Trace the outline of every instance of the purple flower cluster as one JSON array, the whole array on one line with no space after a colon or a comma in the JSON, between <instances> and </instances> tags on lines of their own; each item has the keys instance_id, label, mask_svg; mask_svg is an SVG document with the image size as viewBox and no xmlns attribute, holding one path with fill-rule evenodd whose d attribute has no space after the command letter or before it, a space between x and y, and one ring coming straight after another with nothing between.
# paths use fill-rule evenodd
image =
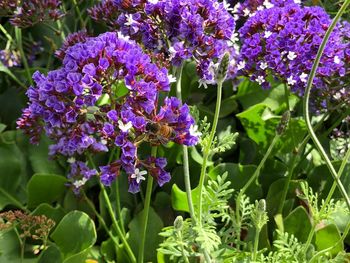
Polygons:
<instances>
[{"instance_id":1,"label":"purple flower cluster","mask_svg":"<svg viewBox=\"0 0 350 263\"><path fill-rule=\"evenodd\" d=\"M0 50L0 62L5 66L10 68L12 67L16 67L21 65L20 53L18 51L9 49L3 49L5 50Z\"/></svg>"},{"instance_id":2,"label":"purple flower cluster","mask_svg":"<svg viewBox=\"0 0 350 263\"><path fill-rule=\"evenodd\" d=\"M13 13L16 9L18 4L18 0L1 0L0 3L0 15L9 15Z\"/></svg>"},{"instance_id":3,"label":"purple flower cluster","mask_svg":"<svg viewBox=\"0 0 350 263\"><path fill-rule=\"evenodd\" d=\"M18 27L23 28L29 27L39 22L50 20L57 20L64 15L60 9L61 1L57 0L24 0L20 4L18 0L16 9L12 8L13 12L10 19L11 24Z\"/></svg>"},{"instance_id":4,"label":"purple flower cluster","mask_svg":"<svg viewBox=\"0 0 350 263\"><path fill-rule=\"evenodd\" d=\"M229 70L229 77L234 75L235 71L235 58L237 51L234 19L226 9L226 5L217 1L211 0L171 0L149 1L117 1L107 0L89 10L90 15L95 20L107 23L111 29L119 29L125 35L138 42L143 44L147 49L154 53L164 53L166 58L175 66L179 66L184 60L193 59L197 62L197 70L204 84L214 82L215 66L226 51L231 53L232 64Z\"/></svg>"},{"instance_id":5,"label":"purple flower cluster","mask_svg":"<svg viewBox=\"0 0 350 263\"><path fill-rule=\"evenodd\" d=\"M110 185L122 169L128 175L131 192L137 192L144 175L148 173L157 179L159 186L169 180L170 176L164 169L166 161L160 158L139 159L137 152L139 144L143 142L156 143L163 143L162 134L149 132L148 126L157 124L173 132L167 134L166 139L182 144L193 145L197 143L198 139L192 128L194 123L187 105L183 105L175 98L165 98L163 105L159 100L159 92L170 90L169 77L165 68L159 69L135 42L126 40L121 34L108 32L97 37L91 37L64 50L63 67L49 72L47 76L37 72L32 75L36 85L29 88L27 92L30 102L28 108L24 110L22 117L18 122L18 126L30 135L33 143L37 142L40 133L43 129L54 142L50 149L50 154L67 156L71 164L71 177L76 179L78 174L83 177L73 185L78 189L97 171L89 169L82 160L85 154L92 154L100 152L107 152L116 147L121 147L121 154L120 159L106 166L100 167L100 177L103 184ZM156 108L161 105L159 112Z\"/></svg>"},{"instance_id":6,"label":"purple flower cluster","mask_svg":"<svg viewBox=\"0 0 350 263\"><path fill-rule=\"evenodd\" d=\"M331 18L322 8L316 7L305 7L303 8L298 5L289 5L285 7L275 7L257 12L253 17L249 18L239 32L242 41L242 45L238 68L240 74L250 76L252 80L266 88L270 85L266 79L269 73L280 79L291 87L292 91L302 95L304 91L308 77L322 39L331 22ZM319 90L325 89L327 86L326 79L330 77L335 78L344 75L344 49L345 47L342 41L341 29L337 27L332 34L323 54L314 83Z\"/></svg>"},{"instance_id":7,"label":"purple flower cluster","mask_svg":"<svg viewBox=\"0 0 350 263\"><path fill-rule=\"evenodd\" d=\"M244 20L244 21L248 18L254 16L256 12L275 7L284 7L291 4L301 4L301 0L270 0L272 1L266 0L246 0L241 3L242 2L238 2L231 10L233 14L235 20Z\"/></svg>"},{"instance_id":8,"label":"purple flower cluster","mask_svg":"<svg viewBox=\"0 0 350 263\"><path fill-rule=\"evenodd\" d=\"M70 47L77 43L82 43L86 41L89 37L86 30L84 29L80 31L78 31L68 35L64 41L60 49L59 49L55 52L55 56L62 60L63 60L69 47Z\"/></svg>"}]
</instances>

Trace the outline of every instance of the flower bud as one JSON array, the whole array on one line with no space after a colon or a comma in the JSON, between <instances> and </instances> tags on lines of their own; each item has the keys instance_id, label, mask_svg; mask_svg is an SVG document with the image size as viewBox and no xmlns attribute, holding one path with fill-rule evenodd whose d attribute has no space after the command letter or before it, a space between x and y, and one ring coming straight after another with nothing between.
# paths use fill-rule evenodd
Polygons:
<instances>
[{"instance_id":1,"label":"flower bud","mask_svg":"<svg viewBox=\"0 0 350 263\"><path fill-rule=\"evenodd\" d=\"M230 61L230 55L227 51L222 58L220 64L219 64L217 72L216 77L217 82L223 82L225 80L227 73Z\"/></svg>"},{"instance_id":2,"label":"flower bud","mask_svg":"<svg viewBox=\"0 0 350 263\"><path fill-rule=\"evenodd\" d=\"M182 216L177 216L174 222L174 227L176 231L181 231L183 226L183 220Z\"/></svg>"},{"instance_id":3,"label":"flower bud","mask_svg":"<svg viewBox=\"0 0 350 263\"><path fill-rule=\"evenodd\" d=\"M276 133L279 135L282 135L285 131L288 126L288 125L290 118L290 112L289 110L285 112L282 116L281 120L276 129Z\"/></svg>"}]
</instances>

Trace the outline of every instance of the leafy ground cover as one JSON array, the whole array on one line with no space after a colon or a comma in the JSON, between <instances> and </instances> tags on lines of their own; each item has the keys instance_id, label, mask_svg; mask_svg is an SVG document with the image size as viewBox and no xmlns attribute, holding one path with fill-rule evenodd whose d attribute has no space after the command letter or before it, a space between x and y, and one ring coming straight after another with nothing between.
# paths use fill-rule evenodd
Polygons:
<instances>
[{"instance_id":1,"label":"leafy ground cover","mask_svg":"<svg viewBox=\"0 0 350 263\"><path fill-rule=\"evenodd\" d=\"M66 1L52 0L0 0L0 262L76 263L115 262L349 262L350 198L349 102L350 27L347 9L350 2L257 0L235 1L191 0Z\"/></svg>"}]
</instances>

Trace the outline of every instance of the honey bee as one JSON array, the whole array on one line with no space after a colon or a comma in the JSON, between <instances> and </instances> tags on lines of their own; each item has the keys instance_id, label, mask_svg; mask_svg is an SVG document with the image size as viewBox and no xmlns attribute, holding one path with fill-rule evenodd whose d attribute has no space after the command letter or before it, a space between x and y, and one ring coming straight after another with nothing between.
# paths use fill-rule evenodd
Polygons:
<instances>
[{"instance_id":1,"label":"honey bee","mask_svg":"<svg viewBox=\"0 0 350 263\"><path fill-rule=\"evenodd\" d=\"M151 144L155 145L166 144L168 143L170 139L174 138L176 135L175 130L171 127L166 124L154 122L148 122L146 125L146 129L148 140Z\"/></svg>"}]
</instances>

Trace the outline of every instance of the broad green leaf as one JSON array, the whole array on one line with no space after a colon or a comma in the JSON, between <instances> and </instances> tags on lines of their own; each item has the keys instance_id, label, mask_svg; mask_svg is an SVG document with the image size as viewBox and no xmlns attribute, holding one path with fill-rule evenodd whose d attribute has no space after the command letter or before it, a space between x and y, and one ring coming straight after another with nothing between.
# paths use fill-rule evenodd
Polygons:
<instances>
[{"instance_id":1,"label":"broad green leaf","mask_svg":"<svg viewBox=\"0 0 350 263\"><path fill-rule=\"evenodd\" d=\"M72 256L77 255L75 254L83 253L81 259L83 259L87 249L92 247L96 241L96 237L95 225L92 219L86 214L80 211L73 211L65 215L54 231L51 235L52 240L54 241L59 248L65 259L71 258L72 262L76 262Z\"/></svg>"},{"instance_id":2,"label":"broad green leaf","mask_svg":"<svg viewBox=\"0 0 350 263\"><path fill-rule=\"evenodd\" d=\"M41 253L39 259L38 258L38 263L49 263L47 262L54 263L62 263L62 257L60 252L56 245L52 244L54 245L51 245L45 250Z\"/></svg>"},{"instance_id":3,"label":"broad green leaf","mask_svg":"<svg viewBox=\"0 0 350 263\"><path fill-rule=\"evenodd\" d=\"M3 209L6 205L11 204L18 206L17 200L21 199L20 193L18 189L25 173L25 161L22 154L18 148L15 144L0 144L0 205L0 209Z\"/></svg>"},{"instance_id":4,"label":"broad green leaf","mask_svg":"<svg viewBox=\"0 0 350 263\"><path fill-rule=\"evenodd\" d=\"M0 124L0 133L1 133L5 130L7 126L5 124L1 123Z\"/></svg>"},{"instance_id":5,"label":"broad green leaf","mask_svg":"<svg viewBox=\"0 0 350 263\"><path fill-rule=\"evenodd\" d=\"M172 206L174 210L179 211L189 212L188 201L186 192L181 190L176 184L173 184L172 190L171 194ZM197 203L198 202L199 192L199 188L197 187L191 191L192 195L192 199L194 203Z\"/></svg>"},{"instance_id":6,"label":"broad green leaf","mask_svg":"<svg viewBox=\"0 0 350 263\"><path fill-rule=\"evenodd\" d=\"M62 198L66 188L65 184L67 180L62 176L50 174L35 174L30 180L27 185L28 199L28 207L34 207L42 203L46 203L50 204L55 201L57 201Z\"/></svg>"},{"instance_id":7,"label":"broad green leaf","mask_svg":"<svg viewBox=\"0 0 350 263\"><path fill-rule=\"evenodd\" d=\"M266 199L266 203L267 211L269 215L269 217L273 217L274 216L278 213L278 209L281 201L283 189L286 182L286 179L284 178L276 181L270 186Z\"/></svg>"},{"instance_id":8,"label":"broad green leaf","mask_svg":"<svg viewBox=\"0 0 350 263\"><path fill-rule=\"evenodd\" d=\"M43 173L56 174L60 174L62 173L62 169L55 160L50 160L48 156L50 143L48 138L44 136L42 136L39 145L34 145L30 144L28 148L28 156L34 173Z\"/></svg>"},{"instance_id":9,"label":"broad green leaf","mask_svg":"<svg viewBox=\"0 0 350 263\"><path fill-rule=\"evenodd\" d=\"M107 261L112 261L116 256L116 250L114 242L109 238L101 243L100 252Z\"/></svg>"},{"instance_id":10,"label":"broad green leaf","mask_svg":"<svg viewBox=\"0 0 350 263\"><path fill-rule=\"evenodd\" d=\"M320 251L329 248L333 247L332 248L329 252L330 253L334 256L338 253L344 249L344 247L343 242L337 242L341 240L341 236L339 231L335 224L330 224L318 230L315 234L316 238L315 243L317 250Z\"/></svg>"},{"instance_id":11,"label":"broad green leaf","mask_svg":"<svg viewBox=\"0 0 350 263\"><path fill-rule=\"evenodd\" d=\"M20 252L20 246L18 237L14 230L5 230L0 232L0 262L3 262L20 263L20 255L19 250Z\"/></svg>"},{"instance_id":12,"label":"broad green leaf","mask_svg":"<svg viewBox=\"0 0 350 263\"><path fill-rule=\"evenodd\" d=\"M144 253L144 262L156 262L157 254L156 256L158 246L162 239L159 235L163 227L163 223L160 217L157 215L152 207L150 207L147 228L146 235L146 239ZM130 231L129 232L129 243L133 251L138 251L139 246L140 242L140 234L142 230L143 224L143 210L136 215L130 223L129 226Z\"/></svg>"},{"instance_id":13,"label":"broad green leaf","mask_svg":"<svg viewBox=\"0 0 350 263\"><path fill-rule=\"evenodd\" d=\"M289 233L294 235L300 242L305 243L308 237L310 231L312 227L309 216L306 211L304 207L300 206L299 206L291 212L284 220L284 230Z\"/></svg>"}]
</instances>

